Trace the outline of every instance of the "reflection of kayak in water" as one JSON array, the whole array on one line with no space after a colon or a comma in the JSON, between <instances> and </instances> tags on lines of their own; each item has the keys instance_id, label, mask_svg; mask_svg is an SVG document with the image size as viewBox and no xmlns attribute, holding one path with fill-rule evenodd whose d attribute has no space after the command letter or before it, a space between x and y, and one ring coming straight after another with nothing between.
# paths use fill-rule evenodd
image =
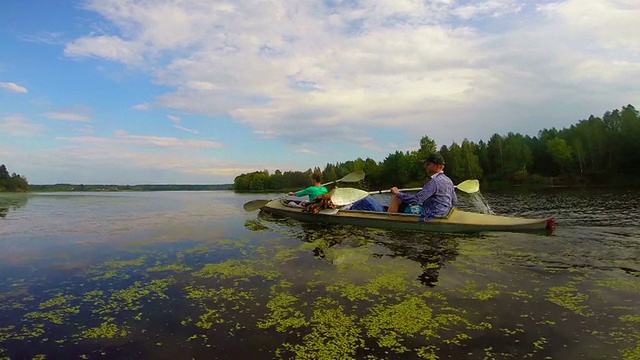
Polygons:
<instances>
[{"instance_id":1,"label":"reflection of kayak in water","mask_svg":"<svg viewBox=\"0 0 640 360\"><path fill-rule=\"evenodd\" d=\"M387 229L408 230L431 232L470 232L493 231L526 232L553 232L555 225L554 219L531 219L516 217L483 214L454 209L449 213L447 218L432 219L426 222L419 222L419 215L352 210L323 209L318 214L304 213L302 208L291 206L280 200L272 200L262 207L261 211L294 219L299 221L358 226Z\"/></svg>"}]
</instances>

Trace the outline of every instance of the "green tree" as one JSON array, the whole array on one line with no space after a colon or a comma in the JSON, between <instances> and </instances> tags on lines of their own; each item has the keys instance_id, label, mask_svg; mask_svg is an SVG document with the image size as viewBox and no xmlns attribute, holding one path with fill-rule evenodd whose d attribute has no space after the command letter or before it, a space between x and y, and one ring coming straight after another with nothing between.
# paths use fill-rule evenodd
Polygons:
<instances>
[{"instance_id":1,"label":"green tree","mask_svg":"<svg viewBox=\"0 0 640 360\"><path fill-rule=\"evenodd\" d=\"M504 165L504 141L502 136L496 133L491 136L487 145L488 158L490 166L491 172L493 174L504 176L505 172Z\"/></svg>"},{"instance_id":2,"label":"green tree","mask_svg":"<svg viewBox=\"0 0 640 360\"><path fill-rule=\"evenodd\" d=\"M29 186L26 177L13 173L10 176L8 170L4 164L0 164L0 192L4 191L13 192L25 192L29 190Z\"/></svg>"},{"instance_id":3,"label":"green tree","mask_svg":"<svg viewBox=\"0 0 640 360\"><path fill-rule=\"evenodd\" d=\"M5 180L10 179L10 176L8 171L5 165L3 164L1 165L0 166L0 180Z\"/></svg>"},{"instance_id":4,"label":"green tree","mask_svg":"<svg viewBox=\"0 0 640 360\"><path fill-rule=\"evenodd\" d=\"M572 151L571 147L567 145L566 141L562 138L556 137L556 138L549 140L547 144L548 151L554 160L560 167L562 172L565 172L566 168L572 159Z\"/></svg>"},{"instance_id":5,"label":"green tree","mask_svg":"<svg viewBox=\"0 0 640 360\"><path fill-rule=\"evenodd\" d=\"M465 172L464 167L465 164L463 152L461 146L454 142L453 142L448 149L444 147L442 148L440 154L444 157L446 165L445 166L445 173L455 182L459 182L463 177Z\"/></svg>"},{"instance_id":6,"label":"green tree","mask_svg":"<svg viewBox=\"0 0 640 360\"><path fill-rule=\"evenodd\" d=\"M509 132L504 140L504 153L503 158L505 175L512 176L517 173L521 174L524 172L528 172L528 169L533 165L533 155L528 145L526 144L524 136L520 134L516 134Z\"/></svg>"},{"instance_id":7,"label":"green tree","mask_svg":"<svg viewBox=\"0 0 640 360\"><path fill-rule=\"evenodd\" d=\"M372 186L379 187L381 184L381 166L373 159L367 158L364 165L362 169L366 175L365 179L366 183L368 183L370 187Z\"/></svg>"},{"instance_id":8,"label":"green tree","mask_svg":"<svg viewBox=\"0 0 640 360\"><path fill-rule=\"evenodd\" d=\"M478 159L484 176L485 174L489 174L493 173L494 169L492 169L491 164L489 158L489 149L487 145L484 141L480 140L478 144Z\"/></svg>"},{"instance_id":9,"label":"green tree","mask_svg":"<svg viewBox=\"0 0 640 360\"><path fill-rule=\"evenodd\" d=\"M436 142L427 136L423 136L420 141L419 146L418 153L418 157L421 159L425 159L431 154L436 152L437 151L437 147Z\"/></svg>"},{"instance_id":10,"label":"green tree","mask_svg":"<svg viewBox=\"0 0 640 360\"><path fill-rule=\"evenodd\" d=\"M410 181L410 169L407 165L411 162L406 157L408 155L401 151L396 151L395 153L391 154L384 159L382 163L382 176L385 181L384 185L389 186L396 185L394 186L402 187Z\"/></svg>"},{"instance_id":11,"label":"green tree","mask_svg":"<svg viewBox=\"0 0 640 360\"><path fill-rule=\"evenodd\" d=\"M640 162L640 150L639 152L637 142L640 137L640 114L632 105L628 105L623 107L620 113L622 132L621 157L619 160L619 168L624 169L629 173L640 174L640 170L638 165Z\"/></svg>"},{"instance_id":12,"label":"green tree","mask_svg":"<svg viewBox=\"0 0 640 360\"><path fill-rule=\"evenodd\" d=\"M483 172L478 155L475 153L479 152L478 146L466 139L462 143L461 147L462 155L462 159L464 163L462 166L462 173L458 175L460 175L462 179L479 179L483 177Z\"/></svg>"}]
</instances>

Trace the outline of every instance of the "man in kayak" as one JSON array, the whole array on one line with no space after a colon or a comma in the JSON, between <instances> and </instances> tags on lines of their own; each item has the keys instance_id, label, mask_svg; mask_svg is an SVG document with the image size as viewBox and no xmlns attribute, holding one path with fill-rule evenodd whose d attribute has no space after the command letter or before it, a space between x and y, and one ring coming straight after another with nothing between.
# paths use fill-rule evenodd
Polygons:
<instances>
[{"instance_id":1,"label":"man in kayak","mask_svg":"<svg viewBox=\"0 0 640 360\"><path fill-rule=\"evenodd\" d=\"M398 212L402 205L407 205L404 210L405 213L421 214L420 221L426 221L435 218L446 216L457 203L457 196L455 192L455 187L451 179L444 174L445 160L440 154L434 153L429 156L425 161L425 169L431 178L417 194L406 194L398 191L397 187L390 188L394 196L387 212Z\"/></svg>"},{"instance_id":2,"label":"man in kayak","mask_svg":"<svg viewBox=\"0 0 640 360\"><path fill-rule=\"evenodd\" d=\"M309 199L309 202L311 202L317 197L328 193L328 189L321 184L322 180L322 175L319 173L313 173L311 177L314 184L303 190L296 192L291 192L287 195L293 196L300 197L308 195Z\"/></svg>"},{"instance_id":3,"label":"man in kayak","mask_svg":"<svg viewBox=\"0 0 640 360\"><path fill-rule=\"evenodd\" d=\"M435 153L428 156L425 162L425 169L431 178L417 194L406 194L399 191L397 187L390 188L393 196L391 203L386 211L391 212L399 212L420 215L420 221L427 221L434 218L445 217L457 203L457 197L455 191L455 187L451 179L444 174L445 159L439 154ZM375 200L369 196L352 204L350 208L352 210L385 211L384 207Z\"/></svg>"}]
</instances>

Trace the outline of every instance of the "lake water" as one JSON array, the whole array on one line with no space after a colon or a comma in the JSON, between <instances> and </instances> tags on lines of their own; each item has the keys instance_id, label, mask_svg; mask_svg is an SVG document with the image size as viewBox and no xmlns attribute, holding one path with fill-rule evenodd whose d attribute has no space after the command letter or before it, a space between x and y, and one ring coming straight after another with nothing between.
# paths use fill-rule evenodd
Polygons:
<instances>
[{"instance_id":1,"label":"lake water","mask_svg":"<svg viewBox=\"0 0 640 360\"><path fill-rule=\"evenodd\" d=\"M307 224L243 211L242 204L252 199L276 197L280 194L236 194L224 191L202 192L71 193L16 195L0 194L0 359L506 359L640 359L640 192L593 189L483 194L494 213L530 217L554 217L559 225L552 236L510 233L458 234L430 234ZM467 195L460 195L463 208L473 205Z\"/></svg>"}]
</instances>

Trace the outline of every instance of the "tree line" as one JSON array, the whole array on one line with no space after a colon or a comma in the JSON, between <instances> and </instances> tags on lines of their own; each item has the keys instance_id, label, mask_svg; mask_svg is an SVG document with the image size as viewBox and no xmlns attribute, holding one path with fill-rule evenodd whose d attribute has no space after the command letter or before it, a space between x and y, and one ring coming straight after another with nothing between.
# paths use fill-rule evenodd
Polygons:
<instances>
[{"instance_id":1,"label":"tree line","mask_svg":"<svg viewBox=\"0 0 640 360\"><path fill-rule=\"evenodd\" d=\"M421 138L418 149L414 151L397 151L388 155L381 163L369 158L325 165L324 170L317 167L303 171L275 171L272 175L266 170L238 175L234 181L234 191L253 191L299 189L309 185L311 172L321 172L326 183L340 178L355 170L363 170L366 175L364 186L377 189L391 186L406 187L421 186L427 178L421 160L433 152L439 151L446 161L445 173L457 183L467 179L480 179L485 186L497 187L519 185L547 186L556 185L583 185L587 184L620 185L632 183L640 177L640 151L634 141L640 140L640 113L630 104L619 109L607 111L601 117L591 116L563 129L541 129L535 137L510 132L505 135L493 134L486 142L482 140L477 143L465 139L459 144L455 142L448 146L443 145L438 149L436 143L426 135Z\"/></svg>"},{"instance_id":2,"label":"tree line","mask_svg":"<svg viewBox=\"0 0 640 360\"><path fill-rule=\"evenodd\" d=\"M1 163L0 168L0 192L25 192L29 190L29 185L27 181L26 177L19 175L15 173L10 174L5 165Z\"/></svg>"}]
</instances>

